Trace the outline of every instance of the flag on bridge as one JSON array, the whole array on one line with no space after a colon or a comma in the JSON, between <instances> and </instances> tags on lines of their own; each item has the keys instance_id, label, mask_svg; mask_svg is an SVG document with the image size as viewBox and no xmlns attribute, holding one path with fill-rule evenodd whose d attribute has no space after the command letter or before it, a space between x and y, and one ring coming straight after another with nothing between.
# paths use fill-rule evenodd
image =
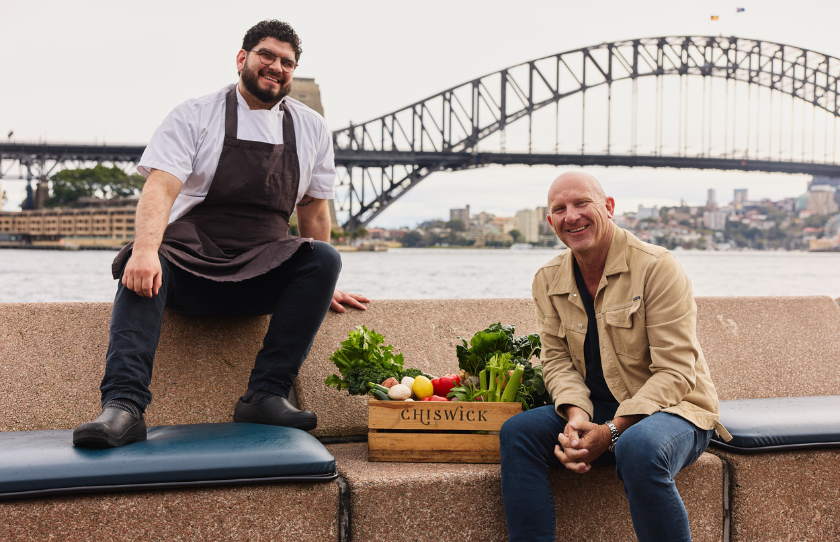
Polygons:
<instances>
[{"instance_id":1,"label":"flag on bridge","mask_svg":"<svg viewBox=\"0 0 840 542\"><path fill-rule=\"evenodd\" d=\"M711 18L712 21L716 21L719 20L719 16L717 15L712 15Z\"/></svg>"}]
</instances>

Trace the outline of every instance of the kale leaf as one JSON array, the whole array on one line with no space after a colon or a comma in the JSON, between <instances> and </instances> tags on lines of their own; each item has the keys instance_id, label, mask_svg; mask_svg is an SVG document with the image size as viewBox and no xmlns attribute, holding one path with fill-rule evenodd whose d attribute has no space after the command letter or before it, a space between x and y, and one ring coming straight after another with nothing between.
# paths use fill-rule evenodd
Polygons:
<instances>
[{"instance_id":1,"label":"kale leaf","mask_svg":"<svg viewBox=\"0 0 840 542\"><path fill-rule=\"evenodd\" d=\"M415 377L424 373L417 369L405 369L403 354L393 354L393 346L384 344L384 337L372 330L368 330L365 326L358 326L349 333L348 339L342 342L340 348L329 358L337 367L341 376L334 374L329 376L325 381L326 385L340 389L347 389L351 395L366 395L369 390L369 383L381 384L391 376L400 380L404 376L410 376Z\"/></svg>"}]
</instances>

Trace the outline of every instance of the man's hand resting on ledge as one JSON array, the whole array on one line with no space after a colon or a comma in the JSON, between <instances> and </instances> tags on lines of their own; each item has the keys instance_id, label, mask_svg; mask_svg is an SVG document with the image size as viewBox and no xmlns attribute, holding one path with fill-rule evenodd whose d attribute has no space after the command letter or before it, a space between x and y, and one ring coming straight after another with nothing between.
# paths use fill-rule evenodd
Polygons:
<instances>
[{"instance_id":1,"label":"man's hand resting on ledge","mask_svg":"<svg viewBox=\"0 0 840 542\"><path fill-rule=\"evenodd\" d=\"M332 310L339 313L345 312L345 309L342 304L361 310L366 310L366 307L361 303L370 303L369 299L362 295L358 294L347 293L336 289L334 293L330 308Z\"/></svg>"},{"instance_id":2,"label":"man's hand resting on ledge","mask_svg":"<svg viewBox=\"0 0 840 542\"><path fill-rule=\"evenodd\" d=\"M127 264L122 277L122 284L128 289L133 291L140 296L150 298L158 294L160 288L162 283L162 274L161 267L157 251L144 251L135 249Z\"/></svg>"}]
</instances>

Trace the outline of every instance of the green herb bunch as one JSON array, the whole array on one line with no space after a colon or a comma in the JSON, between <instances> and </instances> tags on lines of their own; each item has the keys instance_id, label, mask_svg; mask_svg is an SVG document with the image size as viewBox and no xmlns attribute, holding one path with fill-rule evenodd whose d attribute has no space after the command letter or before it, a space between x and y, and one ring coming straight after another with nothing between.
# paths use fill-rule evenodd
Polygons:
<instances>
[{"instance_id":1,"label":"green herb bunch","mask_svg":"<svg viewBox=\"0 0 840 542\"><path fill-rule=\"evenodd\" d=\"M424 373L417 369L405 369L403 354L393 354L393 346L384 344L384 337L372 330L368 330L365 326L358 326L349 333L348 339L342 342L340 348L329 358L337 367L341 376L334 374L329 376L325 381L326 385L340 389L346 389L350 395L364 395L368 393L370 382L379 384L391 377L401 380L405 376L415 377Z\"/></svg>"}]
</instances>

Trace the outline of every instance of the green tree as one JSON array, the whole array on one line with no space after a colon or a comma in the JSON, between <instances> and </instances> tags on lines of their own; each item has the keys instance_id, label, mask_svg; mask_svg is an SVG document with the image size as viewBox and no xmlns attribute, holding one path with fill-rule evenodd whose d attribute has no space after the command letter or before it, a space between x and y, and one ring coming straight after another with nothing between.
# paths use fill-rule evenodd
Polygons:
<instances>
[{"instance_id":1,"label":"green tree","mask_svg":"<svg viewBox=\"0 0 840 542\"><path fill-rule=\"evenodd\" d=\"M447 223L447 227L454 232L461 232L466 231L466 228L464 222L460 220L452 220Z\"/></svg>"},{"instance_id":2,"label":"green tree","mask_svg":"<svg viewBox=\"0 0 840 542\"><path fill-rule=\"evenodd\" d=\"M109 199L124 198L139 195L145 180L140 174L128 174L114 166L109 168L99 164L91 168L62 170L51 177L52 187L52 195L44 202L46 207L74 206L80 197L87 197L99 196Z\"/></svg>"},{"instance_id":3,"label":"green tree","mask_svg":"<svg viewBox=\"0 0 840 542\"><path fill-rule=\"evenodd\" d=\"M419 232L415 230L408 232L404 234L400 240L401 244L406 247L421 247L425 246L423 235Z\"/></svg>"},{"instance_id":4,"label":"green tree","mask_svg":"<svg viewBox=\"0 0 840 542\"><path fill-rule=\"evenodd\" d=\"M349 236L353 239L358 239L367 237L368 233L366 229L362 227L355 230L353 230L349 232Z\"/></svg>"},{"instance_id":5,"label":"green tree","mask_svg":"<svg viewBox=\"0 0 840 542\"><path fill-rule=\"evenodd\" d=\"M513 242L516 243L523 237L522 233L518 230L514 229L507 233L513 238Z\"/></svg>"},{"instance_id":6,"label":"green tree","mask_svg":"<svg viewBox=\"0 0 840 542\"><path fill-rule=\"evenodd\" d=\"M817 228L823 227L828 220L832 215L827 214L825 215L813 215L806 218L804 222L804 227L808 227Z\"/></svg>"}]
</instances>

